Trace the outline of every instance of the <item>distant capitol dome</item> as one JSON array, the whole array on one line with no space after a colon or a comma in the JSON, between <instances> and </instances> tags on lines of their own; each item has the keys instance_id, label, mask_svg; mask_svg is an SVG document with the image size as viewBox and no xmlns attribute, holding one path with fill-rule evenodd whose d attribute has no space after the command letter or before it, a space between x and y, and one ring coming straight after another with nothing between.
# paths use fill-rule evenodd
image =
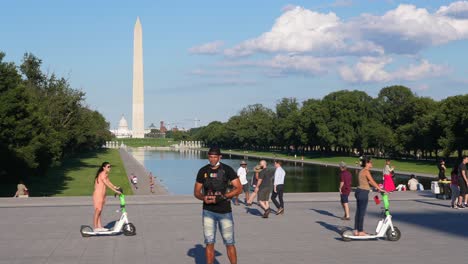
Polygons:
<instances>
[{"instance_id":1,"label":"distant capitol dome","mask_svg":"<svg viewBox=\"0 0 468 264\"><path fill-rule=\"evenodd\" d=\"M122 116L119 122L119 130L122 129L127 129L128 131L128 124L126 120L123 115Z\"/></svg>"},{"instance_id":2,"label":"distant capitol dome","mask_svg":"<svg viewBox=\"0 0 468 264\"><path fill-rule=\"evenodd\" d=\"M128 128L128 124L125 118L124 119L124 115L122 115L121 120L120 118L118 129L114 130L111 130L111 134L112 133L118 138L128 138L132 137L132 133Z\"/></svg>"}]
</instances>

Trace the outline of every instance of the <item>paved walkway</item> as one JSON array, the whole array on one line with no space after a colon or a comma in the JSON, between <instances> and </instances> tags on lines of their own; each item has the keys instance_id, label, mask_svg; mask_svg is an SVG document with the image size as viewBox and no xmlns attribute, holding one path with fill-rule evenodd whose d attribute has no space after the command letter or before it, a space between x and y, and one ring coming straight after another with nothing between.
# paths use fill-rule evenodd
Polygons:
<instances>
[{"instance_id":1,"label":"paved walkway","mask_svg":"<svg viewBox=\"0 0 468 264\"><path fill-rule=\"evenodd\" d=\"M138 181L137 185L138 189L133 188L133 184L131 182L129 177L128 178L129 182L131 187L132 185L134 195L147 195L152 194L150 190L150 186L149 173L143 165L139 162L130 154L124 149L120 147L119 152L122 160L124 164L125 169L128 176L132 173L137 176ZM159 195L164 194L168 194L168 191L155 179L154 195L155 194Z\"/></svg>"},{"instance_id":2,"label":"paved walkway","mask_svg":"<svg viewBox=\"0 0 468 264\"><path fill-rule=\"evenodd\" d=\"M280 263L382 263L466 263L466 240L468 233L466 226L468 210L455 210L448 207L449 201L436 199L428 192L399 192L391 195L391 209L395 223L402 232L402 237L397 243L381 240L342 242L339 233L353 225L353 221L343 221L338 218L343 214L336 193L323 193L285 194L285 215L279 216L273 215L263 220L257 207L248 210L242 205L233 207L239 263L271 264ZM201 202L190 196L152 195L128 196L129 219L136 225L137 235L132 237L116 236L82 238L79 232L80 225L92 223L92 197L44 198L0 198L0 227L2 231L0 238L0 264L89 263L172 263L176 264L193 263L205 263L203 239L201 224ZM118 199L109 196L103 214L103 223L110 223L118 217ZM370 201L364 229L372 232L379 218L380 208ZM224 247L218 233L216 245L217 263L228 263ZM354 216L355 202L351 195L350 207Z\"/></svg>"}]
</instances>

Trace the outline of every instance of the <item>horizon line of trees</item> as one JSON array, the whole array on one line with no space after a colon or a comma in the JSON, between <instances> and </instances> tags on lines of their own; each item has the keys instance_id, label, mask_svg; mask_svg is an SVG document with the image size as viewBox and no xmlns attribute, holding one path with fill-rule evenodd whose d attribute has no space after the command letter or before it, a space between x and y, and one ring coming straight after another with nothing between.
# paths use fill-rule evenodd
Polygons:
<instances>
[{"instance_id":1,"label":"horizon line of trees","mask_svg":"<svg viewBox=\"0 0 468 264\"><path fill-rule=\"evenodd\" d=\"M353 90L344 90L333 92L320 99L309 99L299 104L296 98L283 98L276 103L275 111L260 104L249 105L225 122L214 121L206 126L191 131L190 137L204 142L209 145L219 145L220 147L259 150L279 149L285 151L317 151L342 154L363 153L396 157L410 156L415 157L447 157L455 151L460 158L468 146L468 94L454 96L438 101L428 97L417 96L409 88L402 86L390 86L380 90L377 98L373 98L363 91Z\"/></svg>"},{"instance_id":2,"label":"horizon line of trees","mask_svg":"<svg viewBox=\"0 0 468 264\"><path fill-rule=\"evenodd\" d=\"M108 123L100 113L90 109L85 103L85 92L71 88L69 82L63 78L58 78L55 74L47 75L40 70L42 61L29 52L24 55L21 65L4 61L5 53L0 52L0 157L2 161L0 165L0 177L7 182L16 182L29 176L43 176L51 166L60 164L64 157L83 151L95 150L111 139Z\"/></svg>"}]
</instances>

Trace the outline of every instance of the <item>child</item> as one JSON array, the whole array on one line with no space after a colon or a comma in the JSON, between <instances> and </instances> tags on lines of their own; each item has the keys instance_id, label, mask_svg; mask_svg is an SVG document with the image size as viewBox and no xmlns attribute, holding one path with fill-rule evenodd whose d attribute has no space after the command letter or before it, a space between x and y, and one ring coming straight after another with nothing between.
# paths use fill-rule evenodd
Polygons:
<instances>
[{"instance_id":1,"label":"child","mask_svg":"<svg viewBox=\"0 0 468 264\"><path fill-rule=\"evenodd\" d=\"M135 188L136 189L138 189L137 184L138 180L136 176L133 174L132 175L131 181L133 185Z\"/></svg>"}]
</instances>

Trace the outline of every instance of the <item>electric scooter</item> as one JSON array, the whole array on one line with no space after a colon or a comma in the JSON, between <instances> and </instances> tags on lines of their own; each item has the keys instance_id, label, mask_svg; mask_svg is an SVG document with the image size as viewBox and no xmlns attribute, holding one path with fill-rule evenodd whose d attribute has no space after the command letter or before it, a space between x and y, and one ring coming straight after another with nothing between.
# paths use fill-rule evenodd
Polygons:
<instances>
[{"instance_id":1,"label":"electric scooter","mask_svg":"<svg viewBox=\"0 0 468 264\"><path fill-rule=\"evenodd\" d=\"M389 201L387 193L382 192L381 194L384 203L384 207L382 211L382 219L378 223L375 234L371 234L364 236L356 236L353 234L353 230L347 230L342 233L342 237L343 241L360 240L376 239L381 238L386 238L390 241L398 241L401 236L401 232L397 227L393 225L392 221L392 217L389 210Z\"/></svg>"},{"instance_id":2,"label":"electric scooter","mask_svg":"<svg viewBox=\"0 0 468 264\"><path fill-rule=\"evenodd\" d=\"M122 233L127 236L132 236L136 234L136 229L134 225L128 221L128 215L125 206L126 206L125 197L122 188L119 188L120 193L119 197L120 203L120 210L122 214L119 220L115 224L112 229L105 231L94 231L91 226L83 225L81 226L80 231L82 237L98 236L103 235L116 235Z\"/></svg>"}]
</instances>

